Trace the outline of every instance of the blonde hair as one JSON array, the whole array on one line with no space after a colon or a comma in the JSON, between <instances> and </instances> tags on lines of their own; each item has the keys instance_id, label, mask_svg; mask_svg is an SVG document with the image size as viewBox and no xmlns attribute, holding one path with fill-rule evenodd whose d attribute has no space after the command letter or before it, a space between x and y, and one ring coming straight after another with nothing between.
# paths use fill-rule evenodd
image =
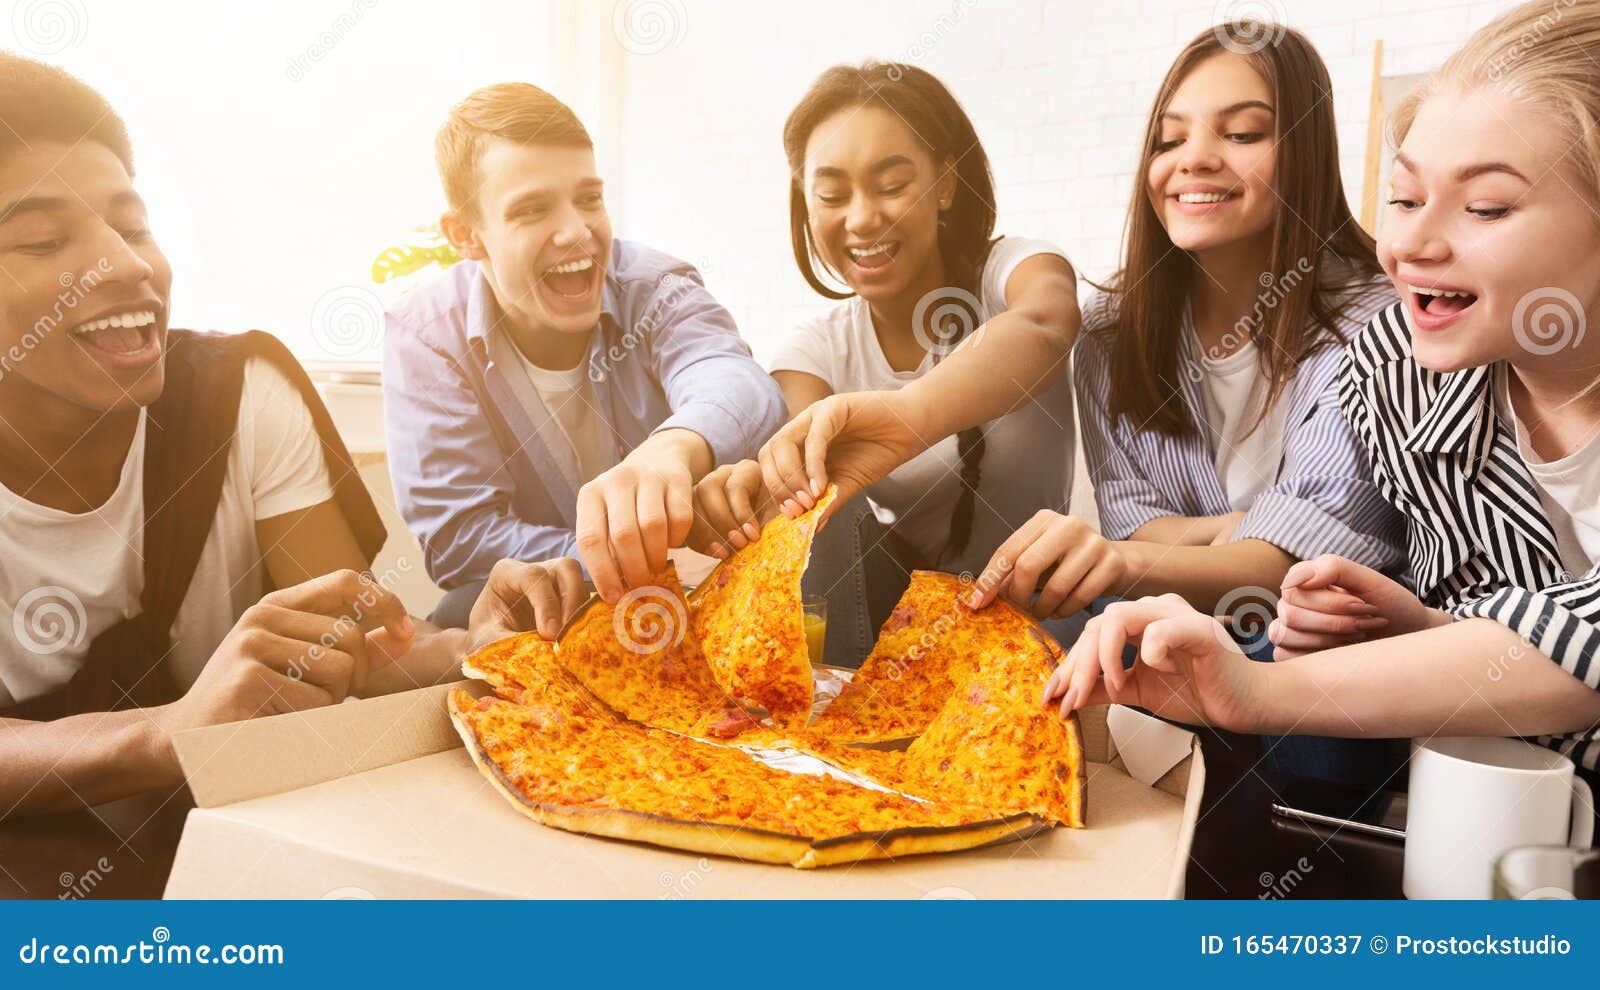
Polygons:
<instances>
[{"instance_id":1,"label":"blonde hair","mask_svg":"<svg viewBox=\"0 0 1600 990\"><path fill-rule=\"evenodd\" d=\"M479 179L478 164L489 139L500 139L520 144L541 144L592 148L593 143L583 124L569 107L546 91L529 83L501 83L477 89L453 107L434 139L436 163L450 209L472 216Z\"/></svg>"},{"instance_id":2,"label":"blonde hair","mask_svg":"<svg viewBox=\"0 0 1600 990\"><path fill-rule=\"evenodd\" d=\"M1391 141L1396 148L1404 140L1423 102L1447 87L1466 90L1489 86L1578 126L1577 143L1585 152L1576 161L1592 197L1600 202L1600 0L1534 0L1511 9L1475 32L1470 39L1406 98L1394 113L1390 127Z\"/></svg>"}]
</instances>

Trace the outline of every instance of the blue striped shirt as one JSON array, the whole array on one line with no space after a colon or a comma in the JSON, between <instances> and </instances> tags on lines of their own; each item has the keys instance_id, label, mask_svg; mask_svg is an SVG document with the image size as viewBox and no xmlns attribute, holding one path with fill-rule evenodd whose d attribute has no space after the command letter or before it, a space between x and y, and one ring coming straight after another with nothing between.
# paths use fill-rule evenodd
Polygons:
<instances>
[{"instance_id":1,"label":"blue striped shirt","mask_svg":"<svg viewBox=\"0 0 1600 990\"><path fill-rule=\"evenodd\" d=\"M1332 552L1383 571L1395 572L1405 564L1403 520L1373 483L1366 453L1340 412L1336 379L1342 348L1327 345L1305 360L1280 400L1287 403L1282 450L1273 482L1253 501L1232 539L1262 539L1301 560ZM1205 374L1200 345L1186 309L1178 362L1181 396L1191 421L1202 426L1185 437L1172 437L1109 414L1109 366L1117 303L1112 293L1098 293L1085 308L1084 327L1074 351L1074 374L1082 440L1105 538L1126 539L1151 519L1175 516L1221 516L1233 511L1216 468L1216 434L1208 425L1201 385ZM1354 294L1336 330L1348 342L1377 310L1395 300L1388 280L1373 281Z\"/></svg>"}]
</instances>

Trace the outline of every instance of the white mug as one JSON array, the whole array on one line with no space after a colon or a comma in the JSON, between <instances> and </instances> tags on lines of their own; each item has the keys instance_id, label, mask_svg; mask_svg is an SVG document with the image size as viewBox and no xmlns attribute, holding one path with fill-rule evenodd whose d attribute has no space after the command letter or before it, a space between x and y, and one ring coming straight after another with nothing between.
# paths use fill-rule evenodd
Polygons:
<instances>
[{"instance_id":1,"label":"white mug","mask_svg":"<svg viewBox=\"0 0 1600 990\"><path fill-rule=\"evenodd\" d=\"M1541 844L1589 848L1593 838L1593 796L1569 759L1550 749L1515 739L1487 737L1440 737L1414 742L1410 766L1402 891L1409 899L1486 899L1492 894L1494 864L1501 854L1514 847Z\"/></svg>"}]
</instances>

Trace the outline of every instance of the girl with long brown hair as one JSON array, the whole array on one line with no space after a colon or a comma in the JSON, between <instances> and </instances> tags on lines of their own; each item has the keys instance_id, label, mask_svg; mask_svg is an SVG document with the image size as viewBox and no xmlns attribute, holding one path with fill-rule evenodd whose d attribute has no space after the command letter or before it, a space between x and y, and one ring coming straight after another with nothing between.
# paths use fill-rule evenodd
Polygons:
<instances>
[{"instance_id":1,"label":"girl with long brown hair","mask_svg":"<svg viewBox=\"0 0 1600 990\"><path fill-rule=\"evenodd\" d=\"M1257 732L1310 732L1349 736L1525 736L1568 755L1592 784L1600 777L1600 411L1600 340L1590 326L1600 315L1600 25L1600 2L1525 3L1484 26L1398 109L1390 125L1398 153L1378 255L1402 300L1378 313L1348 348L1338 375L1342 407L1374 464L1375 478L1407 522L1412 587L1333 554L1299 564L1286 575L1279 615L1270 630L1279 663L1253 665L1216 635L1215 623L1173 598L1120 603L1101 617L1059 668L1047 694L1066 711L1097 702L1133 703L1181 720ZM1351 601L1383 622L1365 630L1350 625ZM1124 671L1122 651L1137 643L1140 661Z\"/></svg>"},{"instance_id":2,"label":"girl with long brown hair","mask_svg":"<svg viewBox=\"0 0 1600 990\"><path fill-rule=\"evenodd\" d=\"M977 599L982 605L1001 594L1047 617L1074 614L1100 597L1175 592L1205 611L1259 610L1294 562L1326 552L1339 552L1384 570L1400 560L1398 519L1372 482L1365 457L1339 413L1333 381L1341 348L1372 313L1395 298L1377 264L1372 240L1352 218L1341 188L1330 81L1321 59L1305 37L1289 29L1242 23L1203 32L1178 55L1158 91L1142 145L1121 270L1089 304L1073 361L1079 410L1101 529L1057 511L1042 511L997 550ZM1234 38L1274 38L1270 45L1237 45Z\"/></svg>"}]
</instances>

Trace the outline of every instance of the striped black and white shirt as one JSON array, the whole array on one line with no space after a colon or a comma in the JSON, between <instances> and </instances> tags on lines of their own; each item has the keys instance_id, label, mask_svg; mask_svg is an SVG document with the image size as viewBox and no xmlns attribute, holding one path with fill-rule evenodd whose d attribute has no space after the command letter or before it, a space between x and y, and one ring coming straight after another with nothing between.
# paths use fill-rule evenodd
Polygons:
<instances>
[{"instance_id":1,"label":"striped black and white shirt","mask_svg":"<svg viewBox=\"0 0 1600 990\"><path fill-rule=\"evenodd\" d=\"M1403 521L1373 483L1365 451L1340 413L1336 380L1342 347L1324 346L1301 363L1282 400L1287 402L1282 450L1269 485L1254 499L1232 538L1267 541L1301 560L1332 552L1389 573L1404 565ZM1233 510L1216 468L1216 433L1208 424L1202 389L1201 347L1186 309L1178 362L1181 398L1197 430L1177 439L1108 413L1109 367L1116 312L1115 294L1099 293L1088 302L1073 360L1082 443L1093 484L1102 533L1107 539L1126 539L1144 523L1165 516L1221 516ZM1341 342L1353 338L1376 311L1394 301L1394 289L1387 279L1376 278L1353 292L1337 330Z\"/></svg>"},{"instance_id":2,"label":"striped black and white shirt","mask_svg":"<svg viewBox=\"0 0 1600 990\"><path fill-rule=\"evenodd\" d=\"M1600 566L1577 578L1564 572L1555 530L1546 517L1534 481L1520 453L1511 425L1495 413L1492 364L1443 374L1422 369L1412 357L1410 332L1400 303L1379 312L1345 352L1339 375L1340 400L1347 417L1371 455L1376 482L1386 498L1406 515L1410 564L1419 599L1460 617L1486 617L1505 625L1591 688L1600 687ZM1534 740L1568 754L1577 764L1593 771L1600 756L1600 731L1590 731Z\"/></svg>"}]
</instances>

